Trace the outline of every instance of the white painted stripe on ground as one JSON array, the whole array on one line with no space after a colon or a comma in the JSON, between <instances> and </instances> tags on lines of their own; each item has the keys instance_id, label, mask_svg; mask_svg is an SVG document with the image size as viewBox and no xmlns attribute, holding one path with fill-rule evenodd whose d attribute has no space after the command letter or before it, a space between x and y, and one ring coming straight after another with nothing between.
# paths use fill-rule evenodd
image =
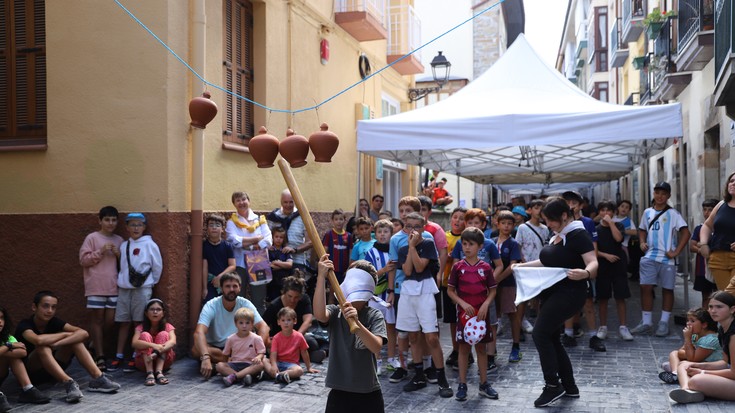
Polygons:
<instances>
[{"instance_id":1,"label":"white painted stripe on ground","mask_svg":"<svg viewBox=\"0 0 735 413\"><path fill-rule=\"evenodd\" d=\"M262 412L263 413L270 413L271 411L271 404L265 404L263 409Z\"/></svg>"}]
</instances>

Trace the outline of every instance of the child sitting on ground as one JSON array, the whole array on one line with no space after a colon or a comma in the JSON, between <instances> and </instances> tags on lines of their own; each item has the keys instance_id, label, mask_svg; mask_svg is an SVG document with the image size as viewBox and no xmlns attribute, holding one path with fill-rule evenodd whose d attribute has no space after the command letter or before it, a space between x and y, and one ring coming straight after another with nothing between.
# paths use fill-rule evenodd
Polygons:
<instances>
[{"instance_id":1,"label":"child sitting on ground","mask_svg":"<svg viewBox=\"0 0 735 413\"><path fill-rule=\"evenodd\" d=\"M478 320L485 320L489 322L488 311L494 311L491 304L496 294L496 284L491 265L480 259L478 254L485 242L484 234L479 228L471 227L464 230L461 235L461 245L464 255L463 259L454 264L448 281L447 294L456 304L459 319L465 315L470 318L476 316ZM456 398L459 402L467 399L467 374L471 345L466 342L461 324L457 324L456 333L456 340L459 347L459 357L457 362L459 366L459 382ZM487 334L475 346L480 377L479 392L480 396L497 399L499 394L488 384L486 344L494 340L493 334Z\"/></svg>"},{"instance_id":2,"label":"child sitting on ground","mask_svg":"<svg viewBox=\"0 0 735 413\"><path fill-rule=\"evenodd\" d=\"M241 380L246 387L253 383L253 377L264 370L265 362L265 344L260 336L252 333L254 318L254 312L248 308L240 308L235 312L234 321L238 331L228 337L223 352L228 358L228 362L220 362L215 365L216 371L222 375L224 384L228 387Z\"/></svg>"},{"instance_id":3,"label":"child sitting on ground","mask_svg":"<svg viewBox=\"0 0 735 413\"><path fill-rule=\"evenodd\" d=\"M303 335L294 329L297 316L296 312L292 308L284 307L277 313L278 321L278 325L282 330L272 338L270 357L270 363L265 366L267 373L272 377L274 377L276 382L287 384L303 375L304 371L299 364L299 356L303 359L306 366L306 372L311 373L318 373L318 370L312 369L308 350L309 348Z\"/></svg>"},{"instance_id":4,"label":"child sitting on ground","mask_svg":"<svg viewBox=\"0 0 735 413\"><path fill-rule=\"evenodd\" d=\"M27 354L25 346L17 341L15 337L11 335L12 324L6 308L0 307L0 386L8 375L8 370L11 370L22 390L18 400L19 403L24 403L45 404L50 402L50 398L43 394L38 388L34 387L30 380L23 361ZM12 409L5 395L0 390L0 412L4 413Z\"/></svg>"},{"instance_id":5,"label":"child sitting on ground","mask_svg":"<svg viewBox=\"0 0 735 413\"><path fill-rule=\"evenodd\" d=\"M162 372L169 369L175 359L175 354L173 349L176 345L175 328L167 322L167 309L163 301L157 298L153 298L146 303L144 321L136 327L132 341L132 346L136 351L135 365L138 370L146 372L145 386L152 386L156 383L164 385L170 383Z\"/></svg>"},{"instance_id":6,"label":"child sitting on ground","mask_svg":"<svg viewBox=\"0 0 735 413\"><path fill-rule=\"evenodd\" d=\"M105 206L99 210L99 230L87 235L80 249L79 260L83 269L86 303L87 308L91 310L90 333L93 348L96 354L96 361L98 368L102 371L106 371L106 360L104 354L104 333L111 333L114 326L115 311L118 295L117 279L118 269L118 261L120 257L120 247L123 241L122 237L114 233L118 223L118 210L111 206Z\"/></svg>"},{"instance_id":7,"label":"child sitting on ground","mask_svg":"<svg viewBox=\"0 0 735 413\"><path fill-rule=\"evenodd\" d=\"M665 370L659 374L659 378L666 383L671 384L679 384L676 372L681 361L700 362L709 362L718 361L723 359L723 353L718 338L717 327L717 323L713 320L708 312L701 308L693 308L687 312L687 323L683 331L684 344L680 349L672 351L669 355L669 361L664 363L661 367Z\"/></svg>"}]
</instances>

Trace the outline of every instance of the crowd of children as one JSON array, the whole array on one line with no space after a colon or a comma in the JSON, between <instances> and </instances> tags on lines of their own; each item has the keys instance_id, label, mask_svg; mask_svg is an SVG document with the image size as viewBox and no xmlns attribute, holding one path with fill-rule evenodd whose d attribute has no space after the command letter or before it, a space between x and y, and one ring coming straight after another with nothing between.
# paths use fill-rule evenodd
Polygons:
<instances>
[{"instance_id":1,"label":"crowd of children","mask_svg":"<svg viewBox=\"0 0 735 413\"><path fill-rule=\"evenodd\" d=\"M468 400L468 367L475 362L472 352L474 346L479 375L478 395L494 400L499 397L488 376L496 367L496 337L502 333L502 320L505 315L511 339L508 362L517 363L523 359L521 344L534 327L524 314L539 310L538 300L516 303L517 292L513 269L519 263L536 262L553 234L543 222L544 199L533 199L529 205L499 206L489 218L482 209L457 207L449 215L448 230L429 220L433 209L453 202L443 185L446 180L433 179L428 196L400 198L397 217L381 209L383 196L373 196L373 207L351 220L352 232L345 230L346 214L338 208L330 216L331 227L321 238L327 254L318 260L313 293L313 317L328 327L330 363L326 383L331 389L326 411L339 411L345 400L360 400L382 412L382 394L376 377L388 370L390 384L408 380L402 389L409 393L437 383L439 397ZM145 372L144 386L169 384L165 374L175 359L176 334L163 301L152 296L163 270L160 250L147 231L147 216L135 211L124 216L128 240L116 235L119 212L109 205L99 211L99 229L85 237L79 252L90 319L89 333L56 317L58 298L52 291L41 291L33 298L33 316L20 322L14 332L8 310L0 308L0 384L11 370L22 388L20 403L49 403L49 399L33 385L54 380L66 385L66 402L78 402L83 396L76 381L64 373L73 355L91 377L89 391L112 393L121 388L104 373L117 370ZM290 223L300 219L289 193L282 194L282 209L273 210L267 221L250 210L247 193L233 193L233 203L238 211L229 222L217 213L205 217L203 304L221 296L236 305L226 310L237 332L220 337L222 347L205 347L197 353L207 377L216 370L227 387L239 382L247 386L267 375L285 385L307 373L318 373L311 365L310 346L298 325L297 313L286 299L272 317L278 325L277 333L269 337L266 330L252 331L262 320L252 305L236 301L240 283L236 268L248 265L238 248L267 248L272 274L266 293L267 301L279 300L296 280L305 292L304 261L295 264L292 254L305 254L303 237L298 244L289 243ZM633 340L633 334L652 331L650 300L643 298L643 322L631 332L627 326L626 300L631 296L627 276L631 236L638 238L646 257L641 273L641 295L650 295L654 284L663 285L664 313L655 335L668 335L668 315L673 305L670 262L686 244L697 254L699 226L689 241L686 225L667 203L671 187L664 183L656 185L653 206L644 212L640 228L630 219L631 202L599 202L594 219L582 215L583 198L573 191L562 195L570 209L570 218L588 231L599 265L594 283L590 274L586 304L558 332L564 346L576 345L579 313L586 315L591 349L605 351L604 341L608 338L608 300L614 297L621 340ZM702 307L690 310L682 348L672 351L659 376L665 383L682 384L682 391L671 396L690 402L688 371L699 363L712 363L729 356L718 337L718 325L708 313L709 296L718 288L705 277L705 262L698 255L694 288L702 293ZM325 280L327 271L333 270L350 304L339 307ZM450 325L452 350L446 359L439 342L439 321ZM344 379L354 365L365 367L367 372L346 385ZM444 366L460 371L456 392L449 383ZM355 336L350 333L345 319L355 320L359 327ZM114 356L107 358L105 349L117 335ZM709 200L702 204L706 219L717 201ZM11 407L0 391L0 413ZM566 393L562 391L540 405L547 405ZM672 224L664 231L659 223L666 221ZM599 327L596 323L594 300L599 314ZM380 349L385 349L387 359L384 365ZM678 231L678 244L669 238Z\"/></svg>"}]
</instances>

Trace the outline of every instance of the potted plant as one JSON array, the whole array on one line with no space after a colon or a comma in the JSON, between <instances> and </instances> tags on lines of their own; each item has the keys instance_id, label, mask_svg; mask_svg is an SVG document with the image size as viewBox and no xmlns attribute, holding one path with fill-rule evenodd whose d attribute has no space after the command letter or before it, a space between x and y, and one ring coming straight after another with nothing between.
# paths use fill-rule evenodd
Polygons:
<instances>
[{"instance_id":1,"label":"potted plant","mask_svg":"<svg viewBox=\"0 0 735 413\"><path fill-rule=\"evenodd\" d=\"M647 63L646 60L647 60L647 56L643 55L645 56L641 56L633 58L632 64L635 69L639 70L645 67Z\"/></svg>"},{"instance_id":2,"label":"potted plant","mask_svg":"<svg viewBox=\"0 0 735 413\"><path fill-rule=\"evenodd\" d=\"M642 20L642 24L646 27L646 31L648 36L650 40L655 40L658 36L664 23L670 18L673 18L677 16L676 11L672 10L665 12L661 12L660 7L656 7Z\"/></svg>"}]
</instances>

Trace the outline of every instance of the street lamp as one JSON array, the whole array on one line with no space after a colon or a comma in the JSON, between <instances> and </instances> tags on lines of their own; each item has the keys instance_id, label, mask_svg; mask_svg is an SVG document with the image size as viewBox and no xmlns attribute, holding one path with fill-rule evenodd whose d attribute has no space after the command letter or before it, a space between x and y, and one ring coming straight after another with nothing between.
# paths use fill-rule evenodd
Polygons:
<instances>
[{"instance_id":1,"label":"street lamp","mask_svg":"<svg viewBox=\"0 0 735 413\"><path fill-rule=\"evenodd\" d=\"M443 85L447 83L450 72L451 64L442 53L442 51L439 51L437 57L436 55L430 64L432 69L433 80L437 83L438 86L433 88L410 88L408 92L409 101L414 102L424 97L430 93L434 93L438 92L442 89Z\"/></svg>"}]
</instances>

